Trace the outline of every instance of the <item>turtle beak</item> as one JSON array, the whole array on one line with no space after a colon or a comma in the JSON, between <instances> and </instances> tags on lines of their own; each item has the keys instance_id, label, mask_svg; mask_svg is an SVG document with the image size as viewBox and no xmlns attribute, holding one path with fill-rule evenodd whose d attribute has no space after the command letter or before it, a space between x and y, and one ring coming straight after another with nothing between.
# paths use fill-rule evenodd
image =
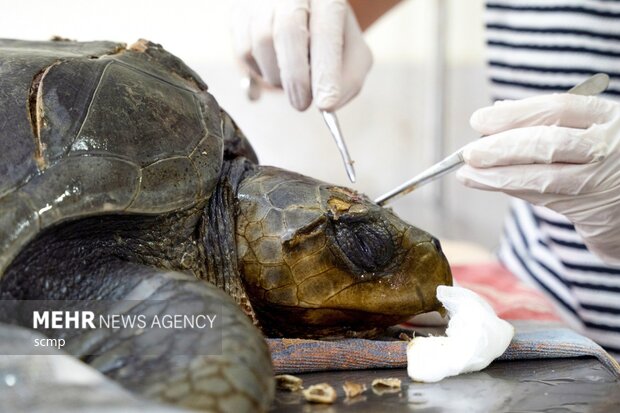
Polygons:
<instances>
[{"instance_id":1,"label":"turtle beak","mask_svg":"<svg viewBox=\"0 0 620 413\"><path fill-rule=\"evenodd\" d=\"M440 248L439 242L434 237L420 242L414 241L414 234L408 233L403 240L403 247L408 247L404 256L398 265L389 271L383 273L379 278L369 279L365 282L354 283L328 299L324 305L334 308L346 308L347 304L353 302L357 305L356 309L370 313L401 317L405 319L410 316L441 309L441 304L436 298L436 290L439 285L452 285L452 277L448 263ZM363 302L358 297L364 297ZM413 227L411 232L415 232Z\"/></svg>"},{"instance_id":2,"label":"turtle beak","mask_svg":"<svg viewBox=\"0 0 620 413\"><path fill-rule=\"evenodd\" d=\"M441 304L437 301L435 292L438 285L452 285L452 278L448 263L442 251L440 243L435 237L404 222L390 211L375 204L366 198L346 189L330 188L331 198L327 199L328 211L328 227L331 240L330 249L346 267L350 278L350 285L328 298L323 304L332 308L359 310L371 313L405 317L441 308Z\"/></svg>"}]
</instances>

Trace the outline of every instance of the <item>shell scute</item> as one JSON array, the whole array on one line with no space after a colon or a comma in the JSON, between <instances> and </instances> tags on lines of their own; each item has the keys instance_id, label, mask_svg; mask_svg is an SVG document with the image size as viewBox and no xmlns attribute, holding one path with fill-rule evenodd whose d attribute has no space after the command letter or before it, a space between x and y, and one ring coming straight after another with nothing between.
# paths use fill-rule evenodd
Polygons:
<instances>
[{"instance_id":1,"label":"shell scute","mask_svg":"<svg viewBox=\"0 0 620 413\"><path fill-rule=\"evenodd\" d=\"M0 39L0 217L0 276L20 249L41 230L63 221L100 214L117 213L157 214L170 212L207 202L221 170L224 148L222 130L221 109L200 78L179 59L152 42L142 42L128 50L123 44L108 42L83 42L63 41L37 42Z\"/></svg>"},{"instance_id":2,"label":"shell scute","mask_svg":"<svg viewBox=\"0 0 620 413\"><path fill-rule=\"evenodd\" d=\"M198 201L201 193L201 186L199 176L192 163L188 157L176 157L158 161L142 169L142 177L138 194L127 210L131 212L146 213L156 213L179 209L190 206ZM162 192L162 187L166 188Z\"/></svg>"},{"instance_id":3,"label":"shell scute","mask_svg":"<svg viewBox=\"0 0 620 413\"><path fill-rule=\"evenodd\" d=\"M139 181L140 171L137 165L125 160L106 157L85 156L81 157L64 158L52 166L43 174L37 176L21 189L20 193L27 194L38 214L41 226L45 227L63 220L84 215L84 211L92 211L111 212L125 210L135 196L135 192Z\"/></svg>"},{"instance_id":4,"label":"shell scute","mask_svg":"<svg viewBox=\"0 0 620 413\"><path fill-rule=\"evenodd\" d=\"M186 156L193 150L204 135L202 116L193 93L169 84L153 77L121 65L112 63L107 66L80 130L73 143L70 151L71 155L85 153L105 153L126 157L143 167L161 159L173 156Z\"/></svg>"}]
</instances>

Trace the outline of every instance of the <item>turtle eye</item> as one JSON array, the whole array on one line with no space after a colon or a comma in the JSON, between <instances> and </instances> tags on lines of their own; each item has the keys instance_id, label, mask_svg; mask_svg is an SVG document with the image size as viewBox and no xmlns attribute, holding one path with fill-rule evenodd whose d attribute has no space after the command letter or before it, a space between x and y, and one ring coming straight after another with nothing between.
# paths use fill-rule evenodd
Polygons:
<instances>
[{"instance_id":1,"label":"turtle eye","mask_svg":"<svg viewBox=\"0 0 620 413\"><path fill-rule=\"evenodd\" d=\"M360 217L354 216L350 217L342 216L337 220L332 221L334 237L338 248L341 254L338 254L351 264L355 272L378 272L384 269L391 261L395 251L395 247L391 233L386 225L380 220L371 220L366 217Z\"/></svg>"}]
</instances>

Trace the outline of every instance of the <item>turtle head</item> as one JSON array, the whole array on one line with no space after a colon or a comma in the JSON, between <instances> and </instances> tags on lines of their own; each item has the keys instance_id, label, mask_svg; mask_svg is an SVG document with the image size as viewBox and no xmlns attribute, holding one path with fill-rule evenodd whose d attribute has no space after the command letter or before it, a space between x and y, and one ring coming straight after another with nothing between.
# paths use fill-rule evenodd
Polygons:
<instances>
[{"instance_id":1,"label":"turtle head","mask_svg":"<svg viewBox=\"0 0 620 413\"><path fill-rule=\"evenodd\" d=\"M437 239L425 232L402 221L388 209L380 207L363 195L349 189L328 184L294 173L271 167L258 167L258 172L243 180L238 190L238 213L236 235L241 275L252 305L266 333L273 335L296 336L333 336L370 334L402 321L413 315L440 309L441 305L436 298L436 286L452 283L450 270Z\"/></svg>"}]
</instances>

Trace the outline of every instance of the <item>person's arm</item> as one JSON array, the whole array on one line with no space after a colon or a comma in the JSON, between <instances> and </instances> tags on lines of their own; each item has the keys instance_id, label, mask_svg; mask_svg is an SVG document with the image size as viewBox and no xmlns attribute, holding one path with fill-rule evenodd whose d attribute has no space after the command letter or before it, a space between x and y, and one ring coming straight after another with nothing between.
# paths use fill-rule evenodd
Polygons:
<instances>
[{"instance_id":1,"label":"person's arm","mask_svg":"<svg viewBox=\"0 0 620 413\"><path fill-rule=\"evenodd\" d=\"M401 2L401 0L348 0L353 10L362 31L364 31L388 11Z\"/></svg>"}]
</instances>

